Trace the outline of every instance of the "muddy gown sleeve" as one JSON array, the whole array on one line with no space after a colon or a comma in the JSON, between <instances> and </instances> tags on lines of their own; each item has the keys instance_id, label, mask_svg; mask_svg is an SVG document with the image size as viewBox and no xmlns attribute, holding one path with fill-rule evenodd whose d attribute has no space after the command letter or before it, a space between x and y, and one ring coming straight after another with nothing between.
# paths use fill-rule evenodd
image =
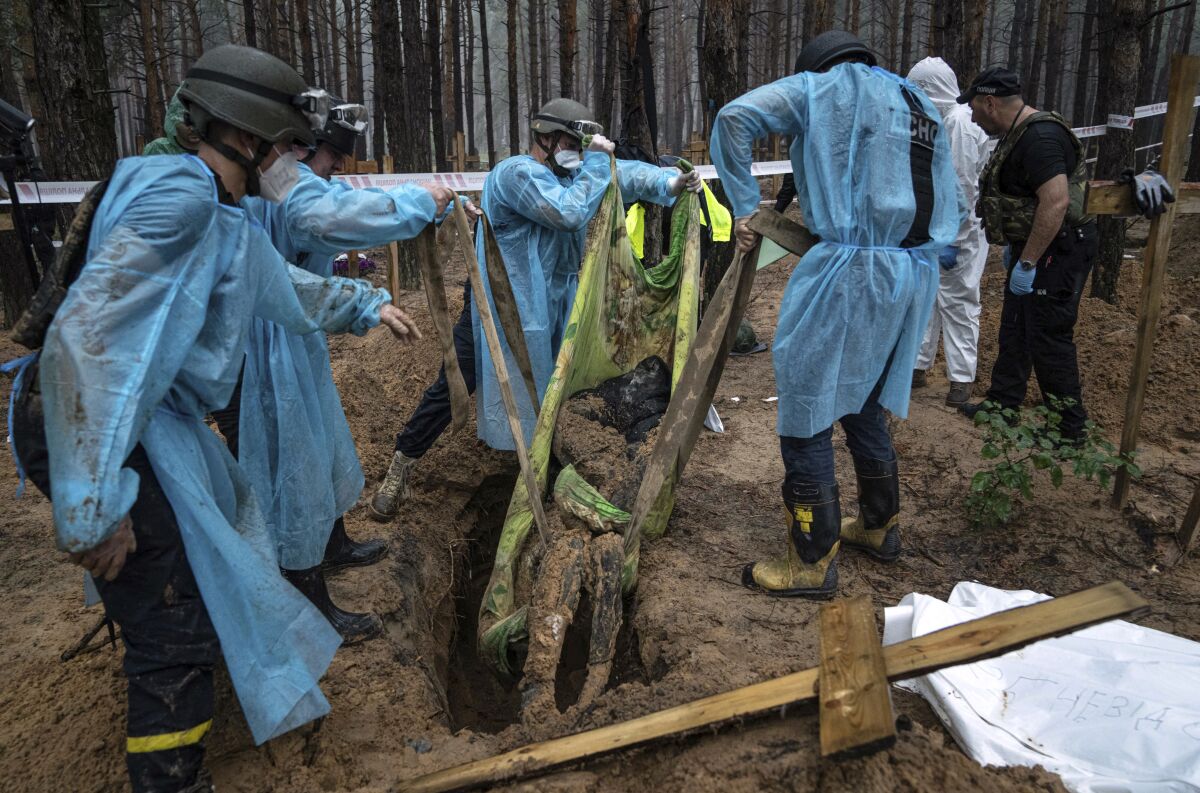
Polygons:
<instances>
[{"instance_id":1,"label":"muddy gown sleeve","mask_svg":"<svg viewBox=\"0 0 1200 793\"><path fill-rule=\"evenodd\" d=\"M710 146L712 159L737 218L754 214L760 200L760 190L751 172L753 141L771 133L794 135L801 133L808 123L805 99L809 91L810 79L806 73L790 76L751 91L729 103L719 112L714 123Z\"/></svg>"},{"instance_id":2,"label":"muddy gown sleeve","mask_svg":"<svg viewBox=\"0 0 1200 793\"><path fill-rule=\"evenodd\" d=\"M102 239L93 243L83 270L69 291L48 332L39 365L49 455L53 509L58 548L72 553L92 548L110 536L137 499L139 475L122 466L175 379L206 322L208 299L220 274L218 267L188 266L220 256L218 250L205 257L203 247L216 242L207 232L217 213L211 185L206 179L189 180L174 173L172 178L148 178ZM98 213L93 229L108 221Z\"/></svg>"},{"instance_id":3,"label":"muddy gown sleeve","mask_svg":"<svg viewBox=\"0 0 1200 793\"><path fill-rule=\"evenodd\" d=\"M387 191L376 189L354 189L342 182L328 182L302 167L301 178L286 200L285 213L288 232L299 250L322 256L333 256L343 251L381 246L393 241L413 238L435 218L436 203L428 191L415 185L402 185Z\"/></svg>"},{"instance_id":4,"label":"muddy gown sleeve","mask_svg":"<svg viewBox=\"0 0 1200 793\"><path fill-rule=\"evenodd\" d=\"M672 168L663 168L640 161L628 160L617 160L617 177L623 201L627 203L632 201L643 200L666 206L672 205L676 198L669 193L669 183L671 178L680 174L679 170Z\"/></svg>"},{"instance_id":5,"label":"muddy gown sleeve","mask_svg":"<svg viewBox=\"0 0 1200 793\"><path fill-rule=\"evenodd\" d=\"M585 228L595 214L611 180L609 156L599 152L586 152L578 173L568 185L563 185L550 169L528 158L521 158L495 174L496 182L494 190L512 210L540 225L563 231L578 231Z\"/></svg>"},{"instance_id":6,"label":"muddy gown sleeve","mask_svg":"<svg viewBox=\"0 0 1200 793\"><path fill-rule=\"evenodd\" d=\"M277 251L261 228L256 227L249 230L251 238L247 247L251 251L250 260L255 262L254 272L258 275L254 311L257 316L279 324L292 333L303 334L323 330L329 333L351 333L361 336L380 323L380 308L391 299L387 290L373 287L361 280L338 277L323 278L286 262Z\"/></svg>"}]
</instances>

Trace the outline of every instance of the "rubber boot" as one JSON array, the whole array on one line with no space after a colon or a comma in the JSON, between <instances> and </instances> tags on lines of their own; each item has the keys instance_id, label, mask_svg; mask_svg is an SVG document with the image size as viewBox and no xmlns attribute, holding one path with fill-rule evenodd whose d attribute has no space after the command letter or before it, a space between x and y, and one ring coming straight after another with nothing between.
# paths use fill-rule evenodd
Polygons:
<instances>
[{"instance_id":1,"label":"rubber boot","mask_svg":"<svg viewBox=\"0 0 1200 793\"><path fill-rule=\"evenodd\" d=\"M389 548L387 541L377 538L370 539L362 542L354 542L347 534L343 518L339 518L335 522L329 538L322 563L323 570L328 574L350 567L368 566L377 563L385 557Z\"/></svg>"},{"instance_id":2,"label":"rubber boot","mask_svg":"<svg viewBox=\"0 0 1200 793\"><path fill-rule=\"evenodd\" d=\"M899 493L898 460L888 462L867 458L854 458L858 488L859 513L857 517L842 519L840 539L848 545L862 550L880 561L893 562L901 556L901 540L899 526Z\"/></svg>"},{"instance_id":3,"label":"rubber boot","mask_svg":"<svg viewBox=\"0 0 1200 793\"><path fill-rule=\"evenodd\" d=\"M828 599L836 594L838 580L835 559L839 546L840 505L837 485L810 483L784 484L784 497L789 527L786 554L767 561L748 564L743 570L742 581L745 586L776 596Z\"/></svg>"},{"instance_id":4,"label":"rubber boot","mask_svg":"<svg viewBox=\"0 0 1200 793\"><path fill-rule=\"evenodd\" d=\"M355 613L344 611L332 603L327 587L322 567L318 566L302 570L282 570L284 577L313 603L342 637L344 645L351 645L375 638L382 633L382 621L373 613Z\"/></svg>"},{"instance_id":5,"label":"rubber boot","mask_svg":"<svg viewBox=\"0 0 1200 793\"><path fill-rule=\"evenodd\" d=\"M410 497L409 476L412 468L419 458L409 458L400 451L396 451L385 477L369 506L369 513L377 520L386 522L394 518L398 512L400 505Z\"/></svg>"}]
</instances>

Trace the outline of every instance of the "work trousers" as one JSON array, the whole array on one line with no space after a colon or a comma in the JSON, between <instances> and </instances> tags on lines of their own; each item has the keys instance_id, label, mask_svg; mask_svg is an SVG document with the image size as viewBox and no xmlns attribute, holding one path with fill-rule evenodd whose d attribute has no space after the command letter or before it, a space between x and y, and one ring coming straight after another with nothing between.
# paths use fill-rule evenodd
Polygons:
<instances>
[{"instance_id":1,"label":"work trousers","mask_svg":"<svg viewBox=\"0 0 1200 793\"><path fill-rule=\"evenodd\" d=\"M1074 403L1060 410L1062 418L1060 430L1065 438L1076 438L1084 433L1087 414L1083 404L1076 349L1073 334L1083 289L1095 258L1098 246L1096 223L1089 223L1078 228L1061 231L1038 263L1031 295L1015 296L1006 283L999 332L999 346L987 399L1007 408L1019 408L1025 398L1030 372L1035 372L1047 405L1051 397L1070 400ZM1010 260L1014 262L1021 260L1021 251L1014 244Z\"/></svg>"},{"instance_id":2,"label":"work trousers","mask_svg":"<svg viewBox=\"0 0 1200 793\"><path fill-rule=\"evenodd\" d=\"M813 485L836 485L834 452L832 443L833 427L828 428L809 438L780 436L781 453L785 467L785 479L782 488L786 504L796 493L814 490ZM871 460L890 462L897 459L887 425L884 411L878 400L891 361L860 411L842 417L839 421L846 435L847 445L857 465L862 461ZM811 545L807 550L814 559L823 557L830 550L840 534L840 526L812 526Z\"/></svg>"},{"instance_id":3,"label":"work trousers","mask_svg":"<svg viewBox=\"0 0 1200 793\"><path fill-rule=\"evenodd\" d=\"M432 446L452 421L450 394L445 370L442 366L435 382L426 389L418 406L410 417L401 433L397 435L395 449L409 458L415 459L424 455ZM475 350L471 314L471 294L469 285L464 288L464 303L462 312L453 329L453 338L456 355L468 392L473 395L476 387Z\"/></svg>"},{"instance_id":4,"label":"work trousers","mask_svg":"<svg viewBox=\"0 0 1200 793\"><path fill-rule=\"evenodd\" d=\"M125 652L123 666L128 688L126 760L133 793L175 793L195 784L203 769L204 739L213 721L213 669L220 656L219 642L189 564L175 514L156 477L143 448L139 444L124 463L139 476L139 492L130 513L137 550L128 556L120 573L112 582L94 580L108 617L120 626ZM14 443L29 479L49 498L51 492L41 399L38 392L36 367L30 368L16 402L13 420Z\"/></svg>"}]
</instances>

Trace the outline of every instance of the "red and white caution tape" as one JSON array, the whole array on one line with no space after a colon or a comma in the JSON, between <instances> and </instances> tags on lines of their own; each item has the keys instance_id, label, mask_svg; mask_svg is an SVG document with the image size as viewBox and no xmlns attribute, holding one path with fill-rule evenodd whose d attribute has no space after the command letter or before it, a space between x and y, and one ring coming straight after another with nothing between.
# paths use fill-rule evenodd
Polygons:
<instances>
[{"instance_id":1,"label":"red and white caution tape","mask_svg":"<svg viewBox=\"0 0 1200 793\"><path fill-rule=\"evenodd\" d=\"M437 173L340 175L333 178L344 181L357 189L375 188L386 190L408 183L434 183L462 192L481 192L488 172L441 172ZM95 182L75 181L71 182L18 182L17 189L22 203L33 204L78 203ZM1113 114L1109 116L1106 124L1076 128L1072 130L1079 139L1106 135L1109 128L1132 130L1134 120L1165 114L1167 110L1167 102L1136 107L1132 116ZM757 176L774 176L792 173L791 160L767 161L752 164L752 175ZM707 181L719 178L713 165L698 165L695 170ZM1193 107L1200 106L1200 96L1196 96ZM8 199L0 201L0 205L10 204Z\"/></svg>"}]
</instances>

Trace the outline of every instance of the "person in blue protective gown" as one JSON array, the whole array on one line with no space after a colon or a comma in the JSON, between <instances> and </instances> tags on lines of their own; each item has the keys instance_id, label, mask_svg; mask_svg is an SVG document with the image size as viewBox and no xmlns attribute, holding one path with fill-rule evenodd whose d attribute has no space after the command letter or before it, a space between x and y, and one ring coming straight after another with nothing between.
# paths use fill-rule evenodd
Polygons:
<instances>
[{"instance_id":1,"label":"person in blue protective gown","mask_svg":"<svg viewBox=\"0 0 1200 793\"><path fill-rule=\"evenodd\" d=\"M594 217L611 180L610 163L614 145L603 136L589 109L571 99L555 98L533 116L531 153L511 157L499 163L486 178L480 206L492 224L515 294L539 398L544 395L573 302L589 222ZM370 506L376 519L391 520L409 495L409 472L450 422L449 394L443 373L424 395L421 403L397 438L393 460ZM477 306L466 306L455 332L456 351L463 366L464 380L476 396L478 436L493 448L513 451L514 447L489 349L476 341L482 338ZM704 185L698 174L632 161L617 162L617 177L623 198L670 205L685 188L698 193ZM523 388L513 389L527 443L533 432L535 410ZM520 371L502 335L509 372ZM484 259L483 236L475 235L479 261ZM469 309L472 334L465 333ZM583 146L585 136L591 136L586 153ZM481 273L487 289L487 272Z\"/></svg>"},{"instance_id":2,"label":"person in blue protective gown","mask_svg":"<svg viewBox=\"0 0 1200 793\"><path fill-rule=\"evenodd\" d=\"M774 365L779 399L777 427L786 474L783 490L790 536L784 556L745 567L742 583L772 594L824 598L837 592L836 555L842 540L888 562L900 556L898 467L883 411L906 417L912 369L938 287L938 252L954 241L965 207L937 109L916 86L876 66L876 56L852 34L832 30L813 39L802 49L793 75L752 91L725 106L716 117L711 144L713 160L733 207L738 248L749 251L757 239L747 223L760 201L760 190L750 172L752 141L769 133L795 136L790 151L799 203L806 225L821 239L798 263L785 290L774 343ZM842 423L857 472L859 516L842 522L831 440L834 421Z\"/></svg>"},{"instance_id":3,"label":"person in blue protective gown","mask_svg":"<svg viewBox=\"0 0 1200 793\"><path fill-rule=\"evenodd\" d=\"M329 571L375 563L385 556L388 547L382 539L355 543L347 535L342 515L357 502L365 481L331 370L325 334L296 334L277 324L258 317L251 324L242 386L227 409L213 415L257 493L286 577L321 610L349 645L380 635L383 623L375 614L348 612L333 604L324 578ZM367 111L362 105L334 104L325 127L316 132L318 143L299 167L299 181L282 203L251 197L241 202L250 215L260 221L282 256L323 279L332 276L332 258L341 251L381 246L395 240L412 238L439 215L454 197L452 189L438 186L403 185L390 190L358 189L328 179L351 154L366 125Z\"/></svg>"},{"instance_id":4,"label":"person in blue protective gown","mask_svg":"<svg viewBox=\"0 0 1200 793\"><path fill-rule=\"evenodd\" d=\"M420 337L414 325L388 302L388 294L345 279L323 279L286 264L258 223L236 204L246 194L279 201L295 181L295 160L288 155L294 139L310 144L323 102L286 63L258 50L231 45L208 50L187 74L179 90L202 142L198 156L136 157L119 161L90 224L85 262L50 325L34 371L25 371L15 401L13 432L17 456L52 502L58 546L93 576L108 616L121 626L128 691L127 760L133 791L211 791L210 779L203 767L204 741L213 719L213 669L222 654L254 740L259 744L329 712L318 683L341 639L320 612L284 579L253 491L231 454L205 423L205 414L228 403L238 375L252 319L260 316L296 333L323 331L362 333L382 321L403 339Z\"/></svg>"}]
</instances>

